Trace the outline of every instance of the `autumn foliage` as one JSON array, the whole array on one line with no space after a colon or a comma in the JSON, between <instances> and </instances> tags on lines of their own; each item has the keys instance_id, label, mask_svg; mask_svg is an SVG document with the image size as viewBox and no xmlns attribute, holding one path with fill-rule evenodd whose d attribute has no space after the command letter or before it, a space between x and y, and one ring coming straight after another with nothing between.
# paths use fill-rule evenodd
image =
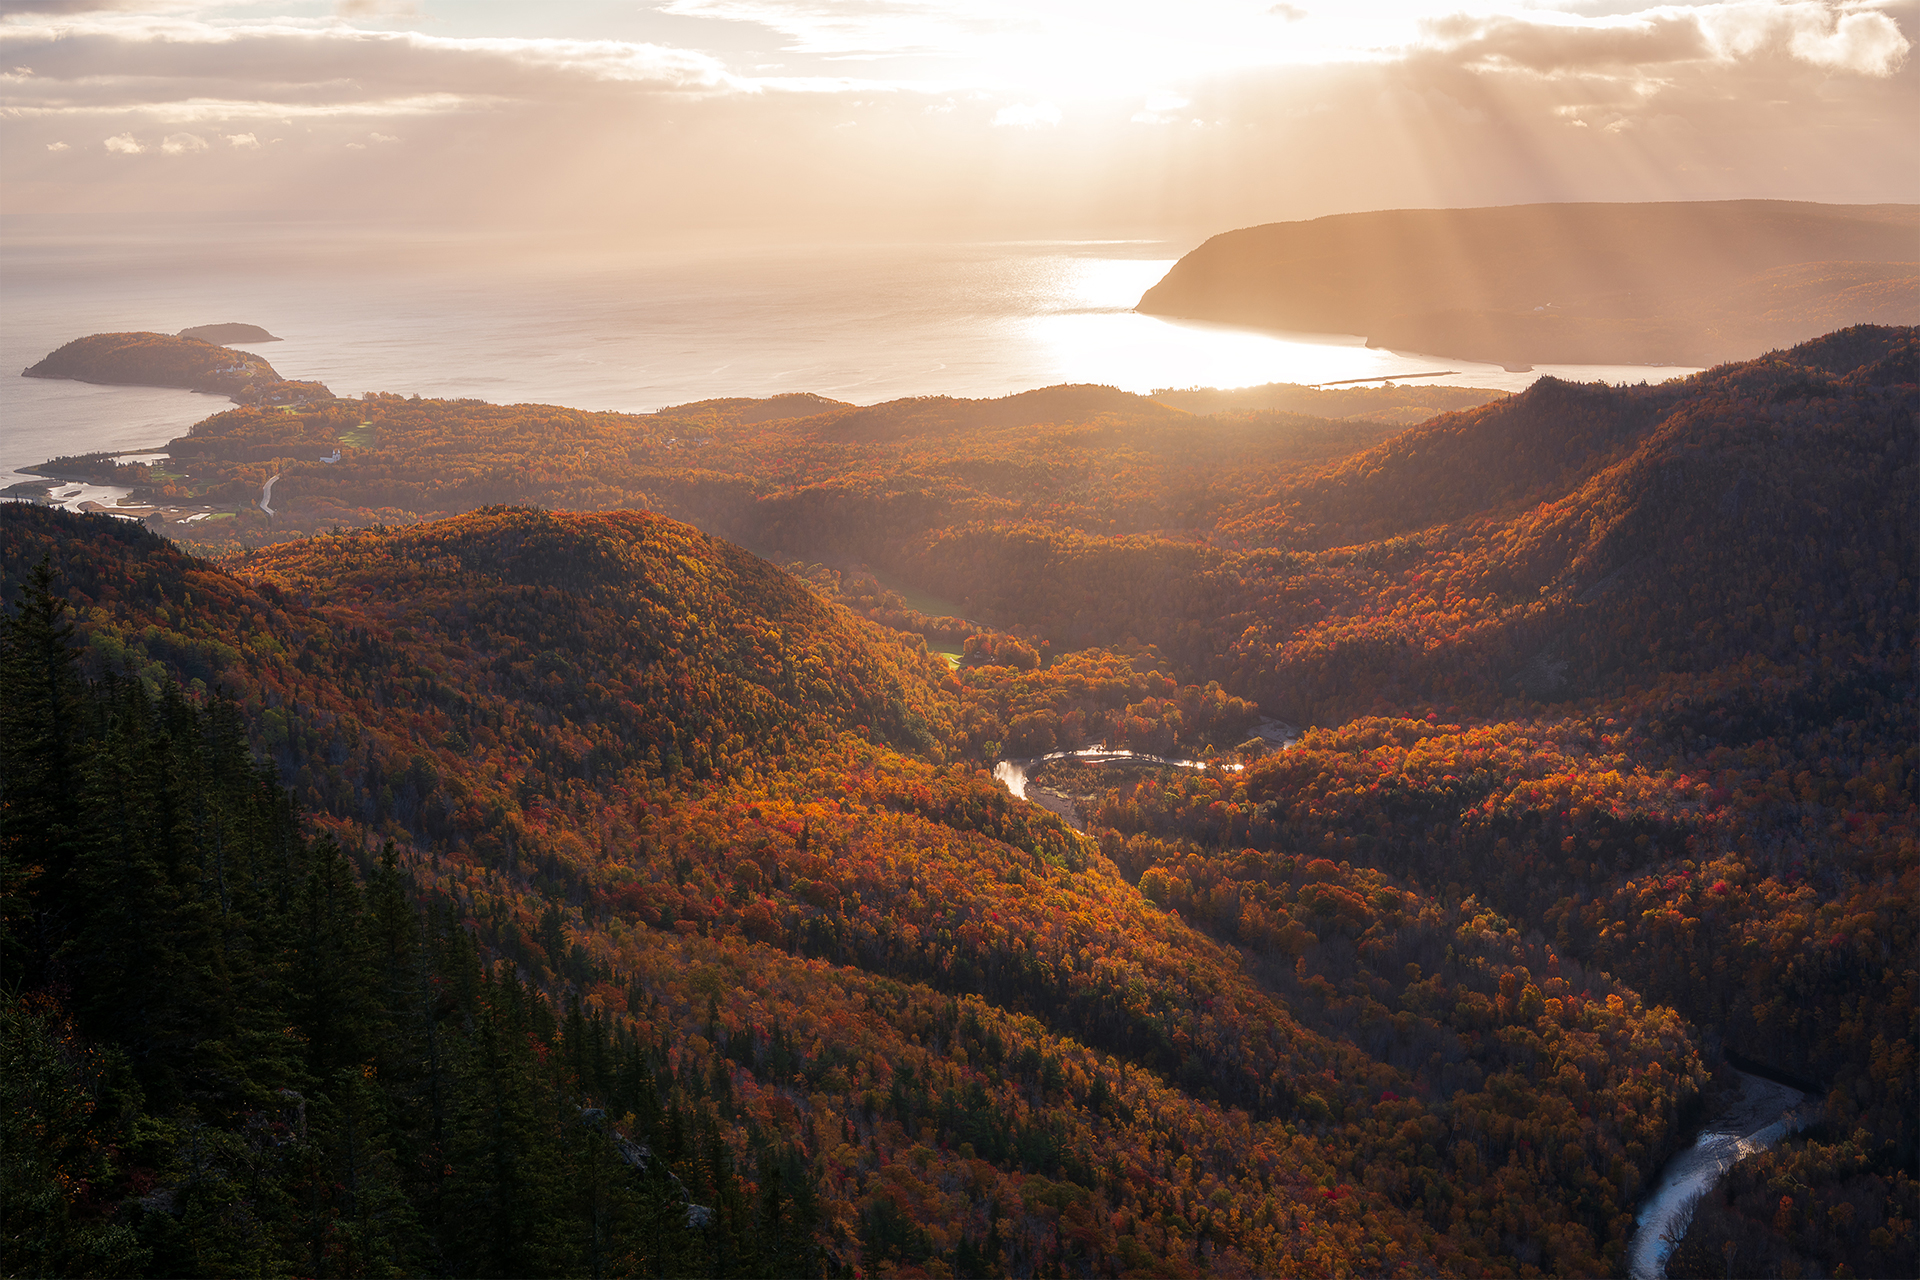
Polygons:
<instances>
[{"instance_id":1,"label":"autumn foliage","mask_svg":"<svg viewBox=\"0 0 1920 1280\"><path fill-rule=\"evenodd\" d=\"M0 510L7 599L43 555L57 573L89 671L232 706L248 740L309 817L374 874L381 845L445 935L468 938L494 1007L552 1054L586 1042L563 1025L575 1003L610 1065L568 1075L566 1087L672 1155L676 1177L720 1194L719 1151L748 1205L778 1176L804 1181L821 1267L875 1274L1598 1274L1618 1268L1637 1202L1740 1064L1811 1085L1823 1118L1766 1167L1807 1187L1769 1214L1744 1172L1705 1216L1766 1264L1902 1268L1915 1152L1916 707L1913 676L1914 334L1863 328L1657 389L1540 385L1403 431L1268 411L1203 417L1101 388L1062 388L996 402L715 401L647 417L391 398L215 415L174 456L218 484L274 462L304 535L214 565L128 526L22 508ZM990 764L1095 743L1211 760L1209 767L1075 772L1082 829L1006 793ZM665 1115L712 1127L673 1148ZM1283 751L1273 720L1313 726ZM340 447L340 464L284 459Z\"/></svg>"}]
</instances>

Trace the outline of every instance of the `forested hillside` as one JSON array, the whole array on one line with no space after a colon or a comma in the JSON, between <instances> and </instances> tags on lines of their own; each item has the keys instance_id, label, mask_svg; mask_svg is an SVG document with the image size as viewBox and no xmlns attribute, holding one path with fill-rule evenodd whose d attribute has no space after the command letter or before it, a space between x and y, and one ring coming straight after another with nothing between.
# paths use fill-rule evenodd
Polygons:
<instances>
[{"instance_id":1,"label":"forested hillside","mask_svg":"<svg viewBox=\"0 0 1920 1280\"><path fill-rule=\"evenodd\" d=\"M1823 633L1886 650L1912 613L1898 586L1910 537L1912 441L1900 428L1912 411L1913 330L1864 327L1661 387L1577 386L1543 378L1525 394L1446 414L1411 429L1269 411L1197 416L1103 388L1058 388L986 403L928 399L855 409L812 397L703 403L641 417L519 406L372 398L291 413L242 408L210 418L172 448L177 478L155 492L249 500L271 468L284 533L448 514L502 501L575 509L643 507L675 515L773 558L871 570L942 598L957 620L892 618L954 646L971 632L1010 631L1053 650L1153 646L1195 684L1215 680L1286 720L1330 722L1421 698L1482 703L1601 690L1629 673L1707 669L1756 652L1784 661ZM110 470L135 483L148 477L140 465Z\"/></svg>"},{"instance_id":2,"label":"forested hillside","mask_svg":"<svg viewBox=\"0 0 1920 1280\"><path fill-rule=\"evenodd\" d=\"M1727 1183L1675 1266L1896 1275L1914 1270L1919 717L1912 671L1919 392L1913 331L1862 328L1657 389L1540 385L1406 430L1271 412L1201 416L1089 387L989 402L711 401L649 418L391 399L215 416L174 450L226 484L285 444L344 446L350 461L288 473L358 502L390 498L394 522L294 538L215 565L119 522L0 507L8 650L7 943L28 967L8 1013L65 1121L9 1140L9 1185L39 1186L40 1240L118 1260L94 1270L279 1271L400 1270L927 1274L1600 1274L1618 1271L1636 1204L1738 1061L1814 1087L1821 1121ZM1068 771L1086 834L1006 793L987 766L1093 741L1213 759L1209 768ZM147 1045L106 995L150 936L217 978L155 993L171 1041ZM197 1174L201 1135L246 1147L285 1207L258 1216ZM340 947L386 975L349 1017L297 984ZM238 843L183 788L223 770L250 809ZM92 889L105 869L160 888L143 931ZM252 1251L180 1261L193 1204ZM486 1089L528 1101L486 1142L454 1121ZM664 508L569 515L500 505L419 524L400 516L529 497L559 506ZM347 923L317 933L306 885L326 883ZM1311 727L1288 751L1253 735L1272 716ZM284 1088L309 1103L301 1141L249 1137L296 1125Z\"/></svg>"},{"instance_id":3,"label":"forested hillside","mask_svg":"<svg viewBox=\"0 0 1920 1280\"><path fill-rule=\"evenodd\" d=\"M648 1041L575 998L556 1002L481 957L453 902L426 894L398 864L391 841L358 872L335 839L306 832L294 801L250 755L234 703L187 700L169 679L156 697L138 678L82 682L66 616L43 571L31 578L4 630L0 690L6 732L0 834L8 989L0 1008L0 1132L4 1132L5 1270L12 1275L726 1274L805 1274L818 1269L815 1202L790 1142L762 1140L750 1153L751 1200L711 1114L684 1107L666 1071L667 1041Z\"/></svg>"},{"instance_id":4,"label":"forested hillside","mask_svg":"<svg viewBox=\"0 0 1920 1280\"><path fill-rule=\"evenodd\" d=\"M359 850L393 838L394 864L366 863L437 911L425 924L471 940L490 988L531 1021L534 1048L567 1053L568 1035L605 1035L606 1054L652 1064L641 1094L575 1070L564 1084L622 1132L653 1132L684 1186L725 1194L693 1139L675 1149L661 1115L722 1134L750 1207L788 1141L833 1265L941 1264L972 1273L1051 1269L1422 1269L1436 1256L1499 1262L1515 1247L1560 1269L1590 1269L1619 1244L1632 1196L1703 1078L1697 1052L1670 1015L1594 974L1578 978L1549 1054L1482 1039L1450 1009L1432 1013L1419 1053L1358 1037L1343 1017L1278 1003L1245 958L1156 907L1059 820L1014 801L973 764L941 764L941 739L965 703L943 663L813 598L798 582L679 525L644 516L566 518L512 511L277 550L250 567L255 586L197 564L145 534L23 508L6 513L8 564L53 556L98 670L132 670L122 701L183 675L234 697L203 714L250 720L325 834ZM1558 966L1549 949L1438 952L1436 907L1385 889L1399 946L1492 1004L1518 959L1544 975ZM100 1152L84 1209L124 1208L136 1248L156 1250L168 1216L113 1149L132 1120L95 1113L73 1122ZM326 1031L304 1033L309 1088L351 1064L382 1089L418 1080L422 1053ZM240 1133L277 1119L270 1094L207 1096L150 1091L152 1114ZM68 875L27 844L13 864L29 870L14 932L59 927ZM431 1133L394 1131L391 1194L414 1208L454 1163L429 1153ZM69 1017L105 1057L129 1055L130 1026L49 991L33 1009L50 1036ZM1584 1114L1579 1158L1512 1168L1504 1153ZM426 1217L403 1243L458 1271L498 1265L499 1254L458 1254ZM515 1140L561 1142L570 1112L547 1109ZM175 870L209 910L205 841ZM120 965L112 947L84 939L40 953ZM161 1143L140 1167L161 1184L189 1153ZM529 1207L577 1194L558 1167ZM183 1015L183 1039L203 1054L215 1036ZM82 756L106 760L111 742L77 734ZM1469 1212L1501 1214L1493 1235L1467 1229ZM1502 1096L1525 1081L1528 1103L1516 1117ZM564 1030L574 1001L594 1033ZM1578 1092L1557 1064L1584 1062ZM634 1269L673 1269L636 1251ZM647 1183L621 1183L644 1207ZM1366 1154L1394 1150L1398 1171Z\"/></svg>"}]
</instances>

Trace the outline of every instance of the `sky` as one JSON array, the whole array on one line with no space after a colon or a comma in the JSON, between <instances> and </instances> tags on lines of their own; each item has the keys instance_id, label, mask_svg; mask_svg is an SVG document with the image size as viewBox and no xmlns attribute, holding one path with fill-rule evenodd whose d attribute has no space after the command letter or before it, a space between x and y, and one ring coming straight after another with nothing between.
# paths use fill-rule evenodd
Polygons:
<instances>
[{"instance_id":1,"label":"sky","mask_svg":"<svg viewBox=\"0 0 1920 1280\"><path fill-rule=\"evenodd\" d=\"M1764 198L1867 202L1920 200L1920 100L1912 51L1920 0L1738 0L1721 3L1254 0L284 0L0 0L0 211L10 229L104 218L154 222L250 218L470 229L582 244L686 235L1011 238L1179 236L1362 209L1513 204L1539 201Z\"/></svg>"}]
</instances>

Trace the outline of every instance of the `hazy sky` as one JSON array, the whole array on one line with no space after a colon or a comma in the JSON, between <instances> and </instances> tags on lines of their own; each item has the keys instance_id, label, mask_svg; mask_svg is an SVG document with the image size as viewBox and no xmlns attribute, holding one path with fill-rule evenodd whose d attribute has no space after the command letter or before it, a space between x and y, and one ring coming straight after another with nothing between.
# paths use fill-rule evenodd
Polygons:
<instances>
[{"instance_id":1,"label":"hazy sky","mask_svg":"<svg viewBox=\"0 0 1920 1280\"><path fill-rule=\"evenodd\" d=\"M313 0L0 0L1 210L8 214L223 213L501 227L584 240L718 226L762 233L1001 236L1186 234L1357 209L1556 200L1776 197L1840 201L1920 200L1920 101L1911 51L1920 0L1678 4L1265 0Z\"/></svg>"}]
</instances>

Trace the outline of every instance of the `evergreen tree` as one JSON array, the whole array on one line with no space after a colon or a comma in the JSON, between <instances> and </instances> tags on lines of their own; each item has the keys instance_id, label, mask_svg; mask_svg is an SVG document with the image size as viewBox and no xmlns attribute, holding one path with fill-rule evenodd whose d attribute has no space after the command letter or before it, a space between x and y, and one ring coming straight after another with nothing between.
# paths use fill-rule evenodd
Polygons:
<instances>
[{"instance_id":1,"label":"evergreen tree","mask_svg":"<svg viewBox=\"0 0 1920 1280\"><path fill-rule=\"evenodd\" d=\"M43 559L26 577L15 612L0 611L0 964L34 984L50 977L47 966L64 936L70 903L68 878L80 845L80 783L84 759L82 689L77 671L66 602L53 594L54 577L48 560Z\"/></svg>"},{"instance_id":2,"label":"evergreen tree","mask_svg":"<svg viewBox=\"0 0 1920 1280\"><path fill-rule=\"evenodd\" d=\"M747 1195L710 1094L732 1107L728 1060L675 1078L666 1019L656 1042L570 996L559 1008L505 965L488 969L451 903L420 904L391 842L362 877L334 837L306 838L290 797L248 751L240 708L110 673L93 685L79 678L63 606L43 565L0 625L0 717L11 727L0 747L0 825L8 889L6 945L27 959L0 1011L0 1176L7 1274L290 1275L816 1275L815 1197L798 1154L756 1148L758 1194ZM542 922L547 942L559 931L557 910ZM750 1059L751 1036L732 1046Z\"/></svg>"},{"instance_id":3,"label":"evergreen tree","mask_svg":"<svg viewBox=\"0 0 1920 1280\"><path fill-rule=\"evenodd\" d=\"M0 1199L5 1225L0 1234L0 1273L7 1275L115 1276L141 1273L151 1256L124 1222L78 1212L67 1189L103 1183L113 1177L108 1145L121 1134L125 1110L137 1110L137 1094L114 1089L107 1056L80 1043L75 1028L48 999L10 996L0 1003Z\"/></svg>"},{"instance_id":4,"label":"evergreen tree","mask_svg":"<svg viewBox=\"0 0 1920 1280\"><path fill-rule=\"evenodd\" d=\"M452 1169L447 1190L446 1244L455 1269L467 1274L513 1276L539 1273L536 1235L548 1212L551 1149L541 1142L543 1092L536 1081L536 1034L527 1014L525 994L511 972L489 981L483 972L480 1007L472 1037L456 1075L458 1099L449 1134L447 1161Z\"/></svg>"},{"instance_id":5,"label":"evergreen tree","mask_svg":"<svg viewBox=\"0 0 1920 1280\"><path fill-rule=\"evenodd\" d=\"M354 873L338 843L330 835L316 842L305 882L297 898L294 919L296 946L290 974L290 998L297 1026L306 1040L306 1066L310 1076L324 1087L341 1071L356 1071L370 1061L385 1029L363 917L363 903Z\"/></svg>"}]
</instances>

